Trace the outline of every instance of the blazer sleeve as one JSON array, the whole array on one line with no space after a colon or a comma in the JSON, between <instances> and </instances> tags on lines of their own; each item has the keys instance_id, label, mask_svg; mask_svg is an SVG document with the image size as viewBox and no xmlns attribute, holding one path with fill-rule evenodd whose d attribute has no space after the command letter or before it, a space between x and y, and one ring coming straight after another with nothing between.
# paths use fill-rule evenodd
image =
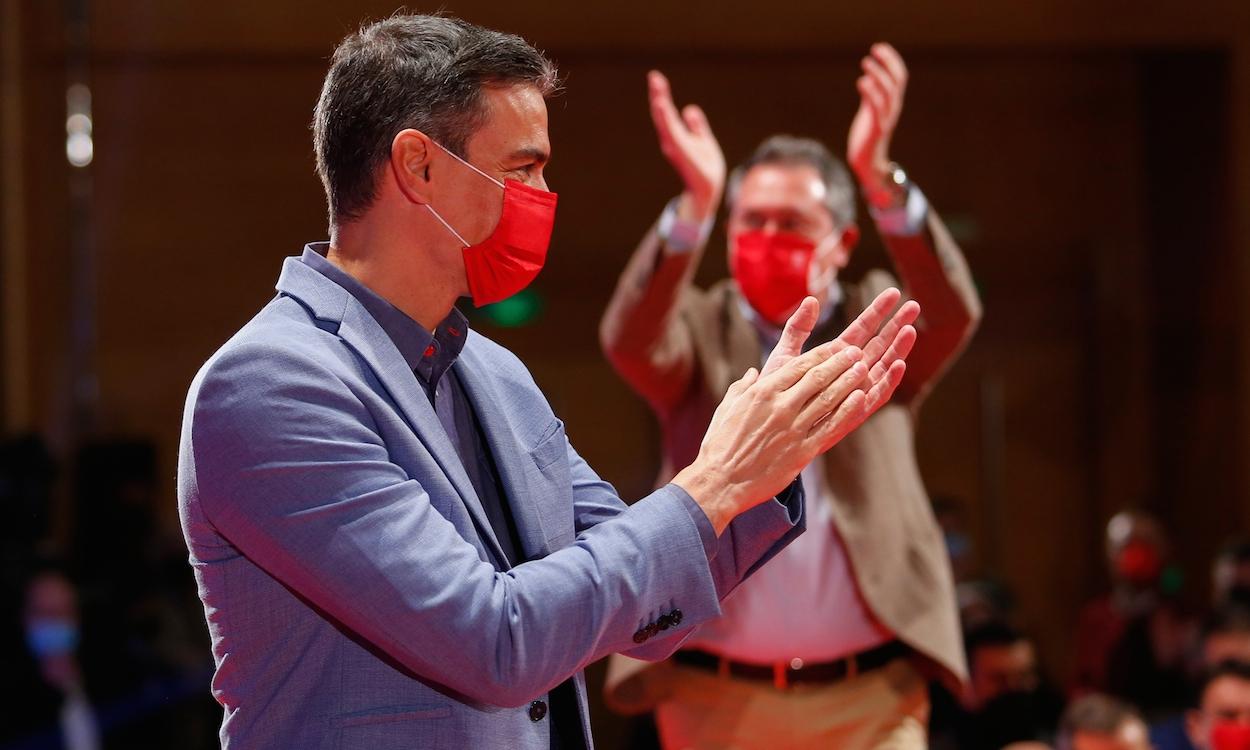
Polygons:
<instances>
[{"instance_id":1,"label":"blazer sleeve","mask_svg":"<svg viewBox=\"0 0 1250 750\"><path fill-rule=\"evenodd\" d=\"M969 341L979 324L982 314L982 306L963 254L935 210L929 207L923 232L915 236L881 235L901 280L904 294L921 305L921 317L917 324L918 338L907 362L906 374L894 397L916 407Z\"/></svg>"},{"instance_id":2,"label":"blazer sleeve","mask_svg":"<svg viewBox=\"0 0 1250 750\"><path fill-rule=\"evenodd\" d=\"M666 486L679 494L703 542L718 602L729 595L737 586L805 530L804 487L797 478L789 487L775 498L736 517L718 539L705 514L683 490L671 484ZM575 523L579 532L617 517L628 508L609 484L603 481L577 453L570 443L568 448L574 492ZM684 610L680 627L623 653L638 659L657 660L668 658L692 633L697 623L686 618ZM653 613L650 620L638 622L638 628L647 626L668 610ZM673 607L680 608L680 602L674 601Z\"/></svg>"},{"instance_id":3,"label":"blazer sleeve","mask_svg":"<svg viewBox=\"0 0 1250 750\"><path fill-rule=\"evenodd\" d=\"M665 252L664 244L658 234L658 223L648 231L630 259L620 278L600 324L600 342L606 356L621 377L660 413L665 413L685 395L695 372L695 355L691 331L681 322L679 311L682 295L688 291L705 248L702 244L688 252L674 253Z\"/></svg>"},{"instance_id":4,"label":"blazer sleeve","mask_svg":"<svg viewBox=\"0 0 1250 750\"><path fill-rule=\"evenodd\" d=\"M253 343L226 350L200 374L188 405L187 470L181 477L180 494L196 503L212 526L247 558L336 621L419 676L477 702L503 706L522 705L606 654L633 647L637 627L676 606L683 610L685 623L695 625L719 614L717 579L683 492L669 485L608 518L590 509L609 502L588 468L578 468L575 495L588 523L572 545L504 572L496 571L434 506L425 486L392 462L368 409L337 374L311 356Z\"/></svg>"}]
</instances>

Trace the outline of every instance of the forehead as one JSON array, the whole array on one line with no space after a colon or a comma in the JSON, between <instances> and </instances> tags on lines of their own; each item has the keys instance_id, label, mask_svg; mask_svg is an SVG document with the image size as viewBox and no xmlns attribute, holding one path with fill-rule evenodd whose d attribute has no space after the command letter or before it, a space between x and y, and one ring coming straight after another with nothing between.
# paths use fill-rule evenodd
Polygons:
<instances>
[{"instance_id":1,"label":"forehead","mask_svg":"<svg viewBox=\"0 0 1250 750\"><path fill-rule=\"evenodd\" d=\"M1141 722L1134 720L1127 720L1122 723L1114 734L1108 734L1079 730L1074 734L1072 747L1076 750L1141 750L1149 747L1147 729Z\"/></svg>"},{"instance_id":2,"label":"forehead","mask_svg":"<svg viewBox=\"0 0 1250 750\"><path fill-rule=\"evenodd\" d=\"M736 200L736 206L755 208L792 208L800 210L823 207L827 193L827 189L816 168L805 164L760 164L750 168L743 177Z\"/></svg>"},{"instance_id":3,"label":"forehead","mask_svg":"<svg viewBox=\"0 0 1250 750\"><path fill-rule=\"evenodd\" d=\"M548 134L548 113L544 98L536 87L526 85L498 86L487 85L482 88L483 104L486 115L483 123L466 144L466 150L472 155L488 158L492 156L501 158L519 150L531 150L547 154L550 150Z\"/></svg>"},{"instance_id":4,"label":"forehead","mask_svg":"<svg viewBox=\"0 0 1250 750\"><path fill-rule=\"evenodd\" d=\"M975 660L977 668L981 670L1012 669L1027 669L1032 667L1034 660L1034 655L1032 644L1026 639L1009 644L987 644L979 646L975 652Z\"/></svg>"},{"instance_id":5,"label":"forehead","mask_svg":"<svg viewBox=\"0 0 1250 750\"><path fill-rule=\"evenodd\" d=\"M1203 709L1209 711L1213 710L1232 709L1241 711L1250 710L1250 682L1231 675L1221 677L1213 681L1204 692L1202 698Z\"/></svg>"}]
</instances>

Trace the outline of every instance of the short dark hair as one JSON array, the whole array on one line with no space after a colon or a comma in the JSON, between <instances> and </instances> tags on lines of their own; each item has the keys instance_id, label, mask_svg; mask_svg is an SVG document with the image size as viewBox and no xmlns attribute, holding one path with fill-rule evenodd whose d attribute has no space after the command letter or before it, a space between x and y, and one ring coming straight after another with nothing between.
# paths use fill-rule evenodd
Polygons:
<instances>
[{"instance_id":1,"label":"short dark hair","mask_svg":"<svg viewBox=\"0 0 1250 750\"><path fill-rule=\"evenodd\" d=\"M1029 640L1027 636L1007 623L1000 620L990 620L967 630L964 636L966 654L971 659L977 649L985 647L1005 647Z\"/></svg>"},{"instance_id":2,"label":"short dark hair","mask_svg":"<svg viewBox=\"0 0 1250 750\"><path fill-rule=\"evenodd\" d=\"M814 139L783 134L778 134L765 139L748 159L735 167L729 178L725 205L732 208L745 175L751 168L761 165L810 166L816 170L826 188L825 206L829 211L837 227L843 228L855 223L856 215L855 185L845 165L839 160L820 142Z\"/></svg>"},{"instance_id":3,"label":"short dark hair","mask_svg":"<svg viewBox=\"0 0 1250 750\"><path fill-rule=\"evenodd\" d=\"M1072 748L1075 735L1079 732L1088 732L1103 735L1114 735L1130 720L1145 723L1140 713L1129 704L1105 694L1089 694L1072 702L1064 712L1060 720L1057 741L1060 750Z\"/></svg>"},{"instance_id":4,"label":"short dark hair","mask_svg":"<svg viewBox=\"0 0 1250 750\"><path fill-rule=\"evenodd\" d=\"M1245 605L1234 603L1220 607L1207 616L1202 625L1202 635L1203 639L1216 635L1231 634L1250 634L1250 608Z\"/></svg>"},{"instance_id":5,"label":"short dark hair","mask_svg":"<svg viewBox=\"0 0 1250 750\"><path fill-rule=\"evenodd\" d=\"M418 129L461 157L468 139L482 125L486 114L480 93L484 85L533 85L546 97L558 90L558 76L554 63L518 36L486 29L459 19L428 15L398 15L363 26L337 45L314 112L313 129L317 171L325 187L331 224L359 218L376 197L376 171L389 157L391 144L396 133L408 128Z\"/></svg>"}]
</instances>

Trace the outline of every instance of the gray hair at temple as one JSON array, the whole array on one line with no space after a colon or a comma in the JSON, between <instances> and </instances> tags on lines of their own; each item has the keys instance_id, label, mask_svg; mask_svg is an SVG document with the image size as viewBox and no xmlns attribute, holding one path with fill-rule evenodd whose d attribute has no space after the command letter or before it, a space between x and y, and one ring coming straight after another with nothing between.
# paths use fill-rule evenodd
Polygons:
<instances>
[{"instance_id":1,"label":"gray hair at temple","mask_svg":"<svg viewBox=\"0 0 1250 750\"><path fill-rule=\"evenodd\" d=\"M1146 725L1140 713L1131 705L1113 697L1104 694L1092 693L1077 699L1069 705L1061 718L1056 739L1056 750L1073 750L1076 733L1086 733L1109 737L1114 737L1122 731L1126 724L1138 723L1143 742L1145 741Z\"/></svg>"},{"instance_id":2,"label":"gray hair at temple","mask_svg":"<svg viewBox=\"0 0 1250 750\"><path fill-rule=\"evenodd\" d=\"M455 18L427 15L397 15L362 27L337 45L314 112L313 129L317 171L326 191L331 224L359 218L376 197L376 173L389 157L393 137L403 129L418 129L462 158L467 141L485 121L486 112L481 91L484 86L532 85L546 98L560 88L556 65L518 36L494 31Z\"/></svg>"},{"instance_id":3,"label":"gray hair at temple","mask_svg":"<svg viewBox=\"0 0 1250 750\"><path fill-rule=\"evenodd\" d=\"M771 136L763 141L749 158L734 168L729 178L726 194L726 206L731 210L746 173L752 168L760 165L809 166L815 169L826 188L825 204L833 219L835 226L841 229L854 224L856 219L856 188L847 168L820 142L814 139L781 134Z\"/></svg>"}]
</instances>

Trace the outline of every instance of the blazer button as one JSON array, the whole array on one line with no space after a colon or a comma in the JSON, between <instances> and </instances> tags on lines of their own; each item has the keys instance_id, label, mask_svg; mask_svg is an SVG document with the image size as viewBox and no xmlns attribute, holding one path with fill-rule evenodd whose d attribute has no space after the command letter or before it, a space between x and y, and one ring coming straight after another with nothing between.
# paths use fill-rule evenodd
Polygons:
<instances>
[{"instance_id":1,"label":"blazer button","mask_svg":"<svg viewBox=\"0 0 1250 750\"><path fill-rule=\"evenodd\" d=\"M640 628L640 629L633 634L632 639L635 643L640 644L647 640L650 636L646 628Z\"/></svg>"},{"instance_id":2,"label":"blazer button","mask_svg":"<svg viewBox=\"0 0 1250 750\"><path fill-rule=\"evenodd\" d=\"M657 620L657 624L660 630L667 630L673 625L670 615L666 614L661 616Z\"/></svg>"},{"instance_id":3,"label":"blazer button","mask_svg":"<svg viewBox=\"0 0 1250 750\"><path fill-rule=\"evenodd\" d=\"M683 614L681 610L675 608L670 612L668 616L672 626L680 625L683 618Z\"/></svg>"},{"instance_id":4,"label":"blazer button","mask_svg":"<svg viewBox=\"0 0 1250 750\"><path fill-rule=\"evenodd\" d=\"M539 722L546 716L548 709L547 705L544 701L536 700L531 703L529 709L529 718L534 722Z\"/></svg>"}]
</instances>

